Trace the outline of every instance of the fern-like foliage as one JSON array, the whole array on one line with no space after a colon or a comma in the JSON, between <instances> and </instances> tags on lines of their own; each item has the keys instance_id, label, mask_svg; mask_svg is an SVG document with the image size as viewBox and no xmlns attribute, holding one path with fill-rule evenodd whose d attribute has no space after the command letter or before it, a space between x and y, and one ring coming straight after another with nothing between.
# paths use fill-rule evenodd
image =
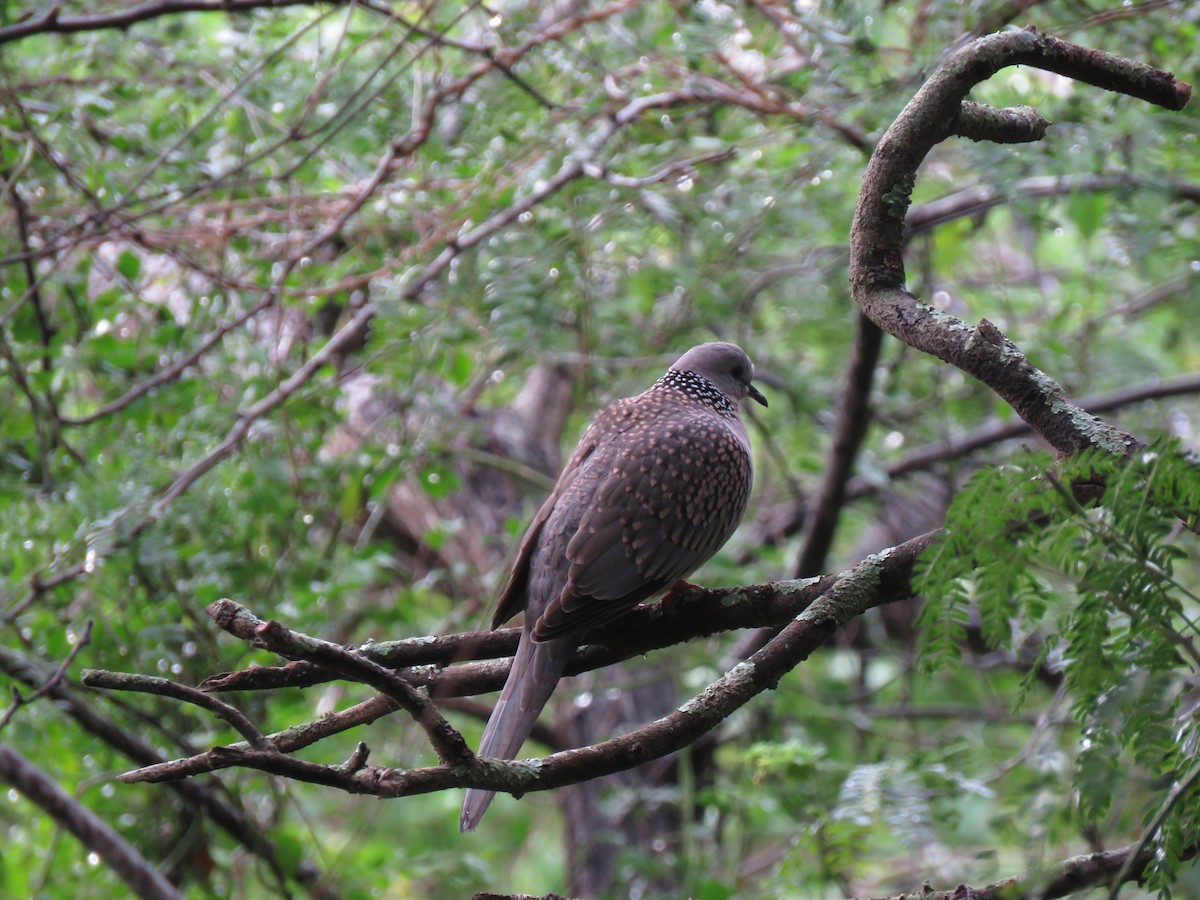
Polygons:
<instances>
[{"instance_id":1,"label":"fern-like foliage","mask_svg":"<svg viewBox=\"0 0 1200 900\"><path fill-rule=\"evenodd\" d=\"M927 599L923 617L923 660L927 670L947 665L960 656L964 626L974 622L991 645L1016 651L1036 645L1040 658L1061 669L1080 737L1074 776L1074 816L1088 826L1110 813L1116 792L1134 786L1145 792L1143 821L1122 823L1135 835L1150 829L1148 847L1156 851L1148 883L1166 897L1180 858L1200 833L1200 735L1197 730L1200 617L1193 526L1200 506L1200 466L1171 443L1162 442L1125 461L1091 451L1063 461L1031 452L1010 465L978 473L957 497L948 515L946 536L925 558L917 583Z\"/></svg>"}]
</instances>

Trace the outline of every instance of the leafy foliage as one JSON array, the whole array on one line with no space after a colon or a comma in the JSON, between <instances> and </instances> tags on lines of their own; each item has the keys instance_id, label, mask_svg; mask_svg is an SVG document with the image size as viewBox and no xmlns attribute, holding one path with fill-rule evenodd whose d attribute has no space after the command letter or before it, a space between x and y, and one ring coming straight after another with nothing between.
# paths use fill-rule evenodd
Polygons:
<instances>
[{"instance_id":1,"label":"leafy foliage","mask_svg":"<svg viewBox=\"0 0 1200 900\"><path fill-rule=\"evenodd\" d=\"M772 405L751 424L758 457L754 520L696 580L741 584L792 576L801 534L779 514L820 481L853 334L845 244L868 151L933 66L959 38L1019 23L1188 74L1200 68L1200 6L1146 3L1085 18L1079 4L862 3L616 3L560 20L562 5L395 4L393 18L361 3L165 15L122 28L40 32L2 46L0 99L0 683L29 697L93 633L65 673L72 703L47 696L16 709L1 736L195 896L301 894L459 896L485 889L564 890L563 823L550 796L498 801L486 834L459 839L453 794L382 803L230 770L202 780L215 801L112 780L141 763L120 737L178 758L239 737L209 714L158 698L89 693L77 680L82 666L163 674L184 683L273 658L216 632L202 608L225 595L310 634L349 643L483 627L492 590L547 477L482 438L544 362L571 382L565 446L603 402L640 389L678 349L719 335L751 347ZM1200 790L1167 797L1195 769L1192 536L1177 525L1194 513L1195 400L1185 392L1113 406L1124 427L1143 437L1176 436L1121 466L1097 456L1056 462L1003 443L905 470L906 455L1013 415L982 386L892 343L882 359L855 499L842 516L832 568L941 523L941 497L955 494L949 537L929 563L921 625L925 670L914 666L912 606L870 617L722 729L711 760L695 752L695 783L660 792L686 805L680 841L619 846L619 895L671 878L700 897L846 896L984 880L1038 868L1089 848L1127 846L1161 809L1155 886L1200 893L1180 854L1200 812ZM1034 105L1056 124L1046 142L1018 147L952 141L937 148L917 183L917 204L978 187L998 204L969 206L910 239L910 289L971 321L986 315L1075 395L1112 393L1196 370L1198 120L1018 67L981 84L976 100ZM0 894L109 898L123 889L112 872L14 791L1 807ZM379 765L420 766L432 758L417 728L395 716L297 754L336 763L365 739ZM231 698L269 731L366 698L358 687L328 686ZM719 676L734 638L671 651L681 697ZM481 458L504 470L505 501L494 521L468 503ZM219 799L274 848L262 855L211 815ZM57 20L125 11L129 4L62 0ZM41 8L0 6L0 27L38 19ZM369 305L375 315L357 335L340 331ZM1080 478L1105 490L1084 503L1071 492ZM582 159L589 169L552 191L555 177ZM457 711L453 720L475 741L479 722ZM627 792L608 805L641 808L646 796ZM615 127L632 102L662 99ZM345 344L306 368L334 334Z\"/></svg>"},{"instance_id":2,"label":"leafy foliage","mask_svg":"<svg viewBox=\"0 0 1200 900\"><path fill-rule=\"evenodd\" d=\"M1194 458L1180 451L1176 442L1160 442L1125 461L1093 451L1055 463L1036 453L1014 464L981 473L955 498L947 517L945 538L924 565L921 588L928 598L924 613L925 665L937 670L961 647L963 623L977 615L988 643L1017 652L1032 639L1061 672L1081 738L1073 782L1075 802L1064 803L1059 815L1076 814L1084 827L1096 827L1112 809L1115 787L1131 779L1173 784L1195 768L1198 750L1191 693L1200 600L1187 585L1195 583L1194 535L1182 527L1200 510L1200 471ZM1178 862L1198 825L1178 806L1153 836L1157 850L1151 884L1165 890L1175 879ZM1145 800L1145 820L1151 819L1165 799L1155 792Z\"/></svg>"}]
</instances>

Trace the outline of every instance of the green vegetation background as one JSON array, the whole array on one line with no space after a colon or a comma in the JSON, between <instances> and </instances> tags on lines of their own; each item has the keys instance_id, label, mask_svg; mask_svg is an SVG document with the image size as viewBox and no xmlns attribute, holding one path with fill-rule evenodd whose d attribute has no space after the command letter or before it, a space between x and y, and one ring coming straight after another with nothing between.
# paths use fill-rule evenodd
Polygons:
<instances>
[{"instance_id":1,"label":"green vegetation background","mask_svg":"<svg viewBox=\"0 0 1200 900\"><path fill-rule=\"evenodd\" d=\"M224 595L310 634L350 643L484 627L499 568L492 561L415 575L393 540L372 524L389 488L408 479L437 499L455 492L465 412L511 402L535 362L561 362L577 374L565 446L604 402L640 390L683 348L718 335L751 349L772 406L753 415L758 477L750 518L759 521L819 481L854 327L846 271L849 222L870 146L956 40L1013 23L1159 65L1194 83L1200 73L1200 7L1186 2L1113 7L1050 0L1016 17L999 3L585 4L596 18L444 98L419 149L397 159L343 228L285 272L281 262L347 209L392 143L412 138L422 107L488 57L450 43L518 48L555 18L535 5L395 7L421 31L352 5L161 17L124 30L38 35L6 45L0 58L0 171L33 234L24 247L11 201L0 234L0 639L6 690L18 662L60 665L91 619L94 631L68 677L93 709L175 758L237 737L206 713L159 698L94 694L76 684L81 666L161 674L184 682L271 659L215 629L203 606ZM715 780L684 796L690 824L677 852L623 848L627 885L673 868L694 897L806 897L975 884L1136 839L1176 779L1197 765L1194 541L1171 530L1173 504L1195 504L1194 476L1168 446L1116 480L1105 513L1079 513L1058 492L1049 457L1010 445L944 464L935 474L957 486L982 469L956 507L956 544L941 551L922 654L868 621L869 651L847 645L819 654L722 728ZM916 203L976 187L1005 201L919 234L909 248L910 289L972 322L986 315L1073 395L1102 394L1200 368L1200 129L1196 103L1180 114L1020 68L982 85L977 100L1034 106L1055 124L1044 142L1014 148L954 141L937 148L917 185ZM285 867L314 866L338 896L463 896L483 887L539 893L563 888L562 827L552 795L500 799L476 836L456 834L458 792L386 802L229 770L215 777L276 846ZM182 875L188 896L273 896L279 888L266 868L165 787L114 783L133 764L46 698L17 711L0 734L153 860ZM876 417L857 471L877 483L905 452L1013 415L1001 401L960 373L889 340L878 379ZM14 791L0 798L0 895L105 898L125 891L113 875ZM224 459L161 507L163 493L323 344L322 320L370 298L377 310L362 347L310 376ZM375 763L411 767L434 761L419 730L399 716L304 750L303 758L334 764L366 739ZM791 577L800 536L763 547L748 527L694 580L727 585ZM590 154L597 166L461 254L418 292L410 287L452 242L536 192L572 157ZM370 695L352 685L234 698L267 731ZM1185 396L1128 406L1109 416L1137 435L1195 446L1197 402ZM109 413L102 407L191 351L218 327L254 306L278 282L271 310L226 334L180 376ZM1173 863L1200 811L1194 790L1172 810L1157 887L1195 896L1200 881ZM715 679L734 636L669 650L682 697ZM335 439L347 426L347 374L385 403L386 425L339 453ZM868 551L886 506L871 498L846 509L831 570ZM693 92L690 101L651 110L601 143L615 109L658 92ZM1044 657L1070 673L1057 691L1014 662L1035 632ZM961 657L958 623L977 613L996 650ZM1012 519L1038 511L1051 523L1035 540L1004 531ZM1107 178L1042 197L1028 179ZM902 505L931 489L920 476L892 484ZM491 539L502 557L524 524L518 515ZM436 550L462 523L441 520L424 538ZM33 249L40 300L32 303L25 249ZM118 6L62 2L60 17ZM542 487L521 483L530 510ZM480 723L456 717L474 742ZM682 159L696 164L650 179Z\"/></svg>"}]
</instances>

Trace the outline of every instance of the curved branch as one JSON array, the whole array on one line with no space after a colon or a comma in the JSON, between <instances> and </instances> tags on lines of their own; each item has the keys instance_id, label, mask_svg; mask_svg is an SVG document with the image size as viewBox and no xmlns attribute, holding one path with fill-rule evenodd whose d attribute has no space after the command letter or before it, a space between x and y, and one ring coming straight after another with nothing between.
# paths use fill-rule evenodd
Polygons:
<instances>
[{"instance_id":1,"label":"curved branch","mask_svg":"<svg viewBox=\"0 0 1200 900\"><path fill-rule=\"evenodd\" d=\"M1004 398L1029 425L1061 453L1096 446L1121 456L1133 452L1139 443L1131 436L1092 417L1067 399L1062 387L1031 364L1021 351L985 319L976 327L943 312L921 304L906 290L903 256L905 218L919 166L934 145L960 131L964 97L976 85L1008 66L1024 63L1172 109L1181 109L1190 99L1190 87L1167 73L1136 62L1064 42L1029 30L991 35L972 42L949 58L922 87L885 133L868 165L856 209L851 238L851 285L854 298L866 315L880 327L914 347L950 363L982 381ZM1014 129L1032 134L1035 130L1027 113ZM1003 117L992 117L993 126Z\"/></svg>"},{"instance_id":2,"label":"curved branch","mask_svg":"<svg viewBox=\"0 0 1200 900\"><path fill-rule=\"evenodd\" d=\"M210 695L187 686L156 676L122 673L91 669L84 669L81 680L85 686L104 689L130 691L164 696L190 703L207 710L226 722L241 734L252 747L262 749L269 747L269 742L259 729L238 709Z\"/></svg>"}]
</instances>

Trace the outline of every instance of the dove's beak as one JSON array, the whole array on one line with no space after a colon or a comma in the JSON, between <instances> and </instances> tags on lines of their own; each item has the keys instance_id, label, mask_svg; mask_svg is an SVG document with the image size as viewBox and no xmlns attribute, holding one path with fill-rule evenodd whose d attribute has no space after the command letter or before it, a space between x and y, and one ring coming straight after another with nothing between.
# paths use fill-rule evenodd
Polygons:
<instances>
[{"instance_id":1,"label":"dove's beak","mask_svg":"<svg viewBox=\"0 0 1200 900\"><path fill-rule=\"evenodd\" d=\"M747 395L749 397L765 407L768 407L768 402L766 398L757 388L750 384L747 389Z\"/></svg>"}]
</instances>

